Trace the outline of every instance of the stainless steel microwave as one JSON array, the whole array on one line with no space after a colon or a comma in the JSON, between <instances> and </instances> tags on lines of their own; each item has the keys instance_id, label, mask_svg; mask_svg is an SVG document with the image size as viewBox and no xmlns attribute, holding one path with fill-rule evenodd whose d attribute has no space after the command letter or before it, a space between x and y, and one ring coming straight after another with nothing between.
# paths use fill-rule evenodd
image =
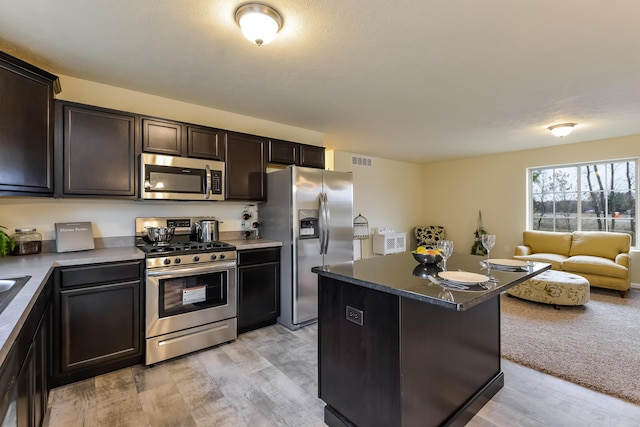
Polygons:
<instances>
[{"instance_id":1,"label":"stainless steel microwave","mask_svg":"<svg viewBox=\"0 0 640 427\"><path fill-rule=\"evenodd\" d=\"M206 200L219 201L224 200L225 162L200 159L142 153L140 161L141 176L140 181L141 185L140 198L145 199L180 200Z\"/></svg>"}]
</instances>

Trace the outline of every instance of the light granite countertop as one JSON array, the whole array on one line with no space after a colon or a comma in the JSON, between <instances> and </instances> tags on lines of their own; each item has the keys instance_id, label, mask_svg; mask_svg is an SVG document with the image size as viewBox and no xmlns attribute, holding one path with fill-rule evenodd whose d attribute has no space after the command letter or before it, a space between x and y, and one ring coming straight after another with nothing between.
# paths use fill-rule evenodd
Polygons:
<instances>
[{"instance_id":1,"label":"light granite countertop","mask_svg":"<svg viewBox=\"0 0 640 427\"><path fill-rule=\"evenodd\" d=\"M0 364L2 364L25 321L37 298L53 271L57 267L144 259L146 254L131 245L126 247L105 248L85 251L62 253L45 253L34 255L0 257L0 279L7 279L25 276L32 276L29 280L0 315ZM236 246L237 250L243 250L283 246L281 242L263 239L239 239L226 241Z\"/></svg>"},{"instance_id":2,"label":"light granite countertop","mask_svg":"<svg viewBox=\"0 0 640 427\"><path fill-rule=\"evenodd\" d=\"M236 240L225 240L225 242L229 243L236 246L237 250L242 250L263 248L276 247L281 247L283 242L264 239L238 239Z\"/></svg>"}]
</instances>

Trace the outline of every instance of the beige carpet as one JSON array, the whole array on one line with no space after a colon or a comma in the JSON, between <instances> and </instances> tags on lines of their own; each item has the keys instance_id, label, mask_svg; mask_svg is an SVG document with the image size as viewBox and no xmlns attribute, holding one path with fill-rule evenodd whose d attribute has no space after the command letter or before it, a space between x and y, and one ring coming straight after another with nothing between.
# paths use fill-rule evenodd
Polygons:
<instances>
[{"instance_id":1,"label":"beige carpet","mask_svg":"<svg viewBox=\"0 0 640 427\"><path fill-rule=\"evenodd\" d=\"M504 358L598 391L640 404L640 290L632 289L623 300L617 292L591 288L591 302L579 307L564 307L559 311L548 305L526 301L501 295L502 354Z\"/></svg>"}]
</instances>

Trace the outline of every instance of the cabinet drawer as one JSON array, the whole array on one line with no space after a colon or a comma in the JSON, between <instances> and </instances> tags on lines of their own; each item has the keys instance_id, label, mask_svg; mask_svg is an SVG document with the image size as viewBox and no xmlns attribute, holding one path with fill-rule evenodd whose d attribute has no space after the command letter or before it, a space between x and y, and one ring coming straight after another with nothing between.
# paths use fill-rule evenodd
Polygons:
<instances>
[{"instance_id":1,"label":"cabinet drawer","mask_svg":"<svg viewBox=\"0 0 640 427\"><path fill-rule=\"evenodd\" d=\"M280 246L275 248L261 249L257 249L239 250L237 255L238 259L238 265L241 266L274 262L278 262L280 259Z\"/></svg>"},{"instance_id":2,"label":"cabinet drawer","mask_svg":"<svg viewBox=\"0 0 640 427\"><path fill-rule=\"evenodd\" d=\"M60 269L60 287L69 287L83 285L87 285L110 282L117 282L135 280L141 279L141 264L138 260L134 262L113 263L63 268Z\"/></svg>"}]
</instances>

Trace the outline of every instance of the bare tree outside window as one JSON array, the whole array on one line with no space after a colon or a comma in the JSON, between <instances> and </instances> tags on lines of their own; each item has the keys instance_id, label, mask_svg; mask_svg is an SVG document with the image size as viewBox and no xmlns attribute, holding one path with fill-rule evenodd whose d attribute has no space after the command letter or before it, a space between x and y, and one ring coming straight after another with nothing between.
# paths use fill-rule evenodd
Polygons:
<instances>
[{"instance_id":1,"label":"bare tree outside window","mask_svg":"<svg viewBox=\"0 0 640 427\"><path fill-rule=\"evenodd\" d=\"M635 245L636 225L636 210L637 188L636 181L637 161L633 159L584 164L556 166L530 169L530 228L534 230L557 231L610 231L629 233L632 237L632 244Z\"/></svg>"}]
</instances>

